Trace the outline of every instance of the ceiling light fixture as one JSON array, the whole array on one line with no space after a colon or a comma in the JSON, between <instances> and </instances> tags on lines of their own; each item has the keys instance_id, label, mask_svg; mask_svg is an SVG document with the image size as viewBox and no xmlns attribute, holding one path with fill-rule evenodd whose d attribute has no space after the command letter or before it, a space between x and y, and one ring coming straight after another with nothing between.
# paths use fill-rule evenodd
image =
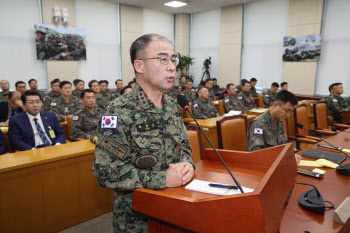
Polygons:
<instances>
[{"instance_id":1,"label":"ceiling light fixture","mask_svg":"<svg viewBox=\"0 0 350 233\"><path fill-rule=\"evenodd\" d=\"M187 4L187 3L176 1L171 1L173 2L164 3L164 5L176 8L180 7L188 5Z\"/></svg>"}]
</instances>

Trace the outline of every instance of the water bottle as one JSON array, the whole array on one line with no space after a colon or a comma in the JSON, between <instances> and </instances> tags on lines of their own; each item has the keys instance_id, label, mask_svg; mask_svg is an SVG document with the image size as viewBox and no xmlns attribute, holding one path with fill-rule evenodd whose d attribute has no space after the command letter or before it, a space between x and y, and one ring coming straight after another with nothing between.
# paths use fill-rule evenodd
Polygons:
<instances>
[{"instance_id":1,"label":"water bottle","mask_svg":"<svg viewBox=\"0 0 350 233\"><path fill-rule=\"evenodd\" d=\"M65 108L64 114L65 116L65 121L67 121L68 112L68 108L66 106Z\"/></svg>"}]
</instances>

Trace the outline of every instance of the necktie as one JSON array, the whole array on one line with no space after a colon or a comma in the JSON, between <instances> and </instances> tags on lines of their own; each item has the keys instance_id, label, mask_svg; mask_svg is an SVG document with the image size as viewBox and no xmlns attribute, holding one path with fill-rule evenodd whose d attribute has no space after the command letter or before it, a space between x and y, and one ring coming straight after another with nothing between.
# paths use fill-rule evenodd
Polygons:
<instances>
[{"instance_id":1,"label":"necktie","mask_svg":"<svg viewBox=\"0 0 350 233\"><path fill-rule=\"evenodd\" d=\"M34 120L36 128L40 137L44 143L44 144L46 147L51 146L51 144L47 138L44 132L38 122L38 119L36 118L32 119Z\"/></svg>"},{"instance_id":2,"label":"necktie","mask_svg":"<svg viewBox=\"0 0 350 233\"><path fill-rule=\"evenodd\" d=\"M15 112L16 110L11 109L11 117L15 115Z\"/></svg>"}]
</instances>

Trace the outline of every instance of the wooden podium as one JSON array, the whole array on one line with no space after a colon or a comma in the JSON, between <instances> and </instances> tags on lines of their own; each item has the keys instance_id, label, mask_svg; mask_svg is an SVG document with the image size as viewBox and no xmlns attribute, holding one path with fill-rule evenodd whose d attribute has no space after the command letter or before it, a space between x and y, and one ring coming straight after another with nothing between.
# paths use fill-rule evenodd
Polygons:
<instances>
[{"instance_id":1,"label":"wooden podium","mask_svg":"<svg viewBox=\"0 0 350 233\"><path fill-rule=\"evenodd\" d=\"M285 209L294 186L297 170L292 143L253 152L218 150L228 167L242 186L254 189L254 192L228 196L220 196L187 190L184 186L175 188L168 188L161 190L136 189L133 193L133 209L149 216L149 232L256 232L277 232ZM202 160L196 164L195 179L221 183L234 184L234 182L212 149L206 149L202 156Z\"/></svg>"}]
</instances>

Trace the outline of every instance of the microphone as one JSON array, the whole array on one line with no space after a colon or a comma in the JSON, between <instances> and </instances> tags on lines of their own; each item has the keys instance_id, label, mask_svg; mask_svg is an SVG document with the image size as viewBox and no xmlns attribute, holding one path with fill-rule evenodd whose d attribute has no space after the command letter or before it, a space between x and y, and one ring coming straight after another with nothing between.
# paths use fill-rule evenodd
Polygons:
<instances>
[{"instance_id":1,"label":"microphone","mask_svg":"<svg viewBox=\"0 0 350 233\"><path fill-rule=\"evenodd\" d=\"M335 127L332 127L331 130L335 132L339 132L350 133L350 132L347 132L339 129Z\"/></svg>"},{"instance_id":2,"label":"microphone","mask_svg":"<svg viewBox=\"0 0 350 233\"><path fill-rule=\"evenodd\" d=\"M177 95L177 100L180 106L184 109L188 111L205 137L217 155L229 173L233 179L239 189L240 189L241 193L245 193L244 192L241 186L237 180L235 178L220 155L219 154L203 130L198 123L196 119L193 115L191 111L189 109L189 103L185 96L181 95Z\"/></svg>"},{"instance_id":3,"label":"microphone","mask_svg":"<svg viewBox=\"0 0 350 233\"><path fill-rule=\"evenodd\" d=\"M319 138L323 141L330 145L331 146L338 151L342 153L348 157L346 158L349 158L350 159L349 155L347 153L343 152L341 148L337 147L336 147L330 143L325 140L321 137L310 131L304 127L301 123L297 123L296 126L301 129L303 129L307 131L314 136L318 137Z\"/></svg>"}]
</instances>

